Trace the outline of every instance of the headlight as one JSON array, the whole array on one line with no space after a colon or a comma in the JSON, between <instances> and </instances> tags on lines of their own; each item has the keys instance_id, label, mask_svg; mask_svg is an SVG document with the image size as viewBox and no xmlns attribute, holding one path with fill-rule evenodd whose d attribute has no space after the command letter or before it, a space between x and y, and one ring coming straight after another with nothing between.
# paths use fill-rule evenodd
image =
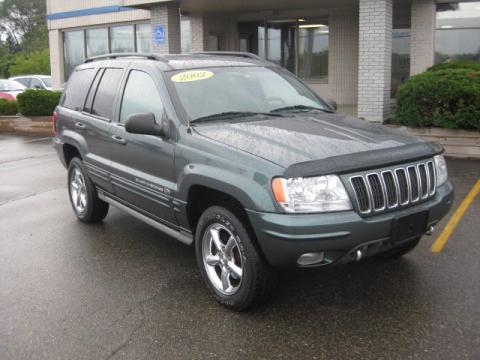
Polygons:
<instances>
[{"instance_id":1,"label":"headlight","mask_svg":"<svg viewBox=\"0 0 480 360\"><path fill-rule=\"evenodd\" d=\"M434 160L436 172L436 178L437 186L439 186L446 182L448 177L447 167L445 159L442 155L436 155L435 157L434 155Z\"/></svg>"},{"instance_id":2,"label":"headlight","mask_svg":"<svg viewBox=\"0 0 480 360\"><path fill-rule=\"evenodd\" d=\"M291 179L277 178L273 179L272 184L273 193L276 200L286 212L296 213L319 212L329 212L347 210L353 209L348 195L339 177L335 175L328 175L326 176L304 178L289 178Z\"/></svg>"}]
</instances>

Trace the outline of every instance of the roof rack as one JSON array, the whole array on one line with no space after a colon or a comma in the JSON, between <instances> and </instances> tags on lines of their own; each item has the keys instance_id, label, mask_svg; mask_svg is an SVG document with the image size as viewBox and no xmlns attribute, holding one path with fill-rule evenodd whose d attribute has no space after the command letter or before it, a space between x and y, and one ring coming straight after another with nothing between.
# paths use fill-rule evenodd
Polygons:
<instances>
[{"instance_id":1,"label":"roof rack","mask_svg":"<svg viewBox=\"0 0 480 360\"><path fill-rule=\"evenodd\" d=\"M87 58L83 63L87 63L100 60L113 59L121 58L126 57L139 57L148 59L153 60L166 61L164 57L158 54L148 53L109 53L111 54L106 54Z\"/></svg>"},{"instance_id":2,"label":"roof rack","mask_svg":"<svg viewBox=\"0 0 480 360\"><path fill-rule=\"evenodd\" d=\"M249 58L257 60L265 60L252 53L248 52L227 51L203 51L201 52L195 52L191 54L195 54L211 55L222 56L233 56Z\"/></svg>"}]
</instances>

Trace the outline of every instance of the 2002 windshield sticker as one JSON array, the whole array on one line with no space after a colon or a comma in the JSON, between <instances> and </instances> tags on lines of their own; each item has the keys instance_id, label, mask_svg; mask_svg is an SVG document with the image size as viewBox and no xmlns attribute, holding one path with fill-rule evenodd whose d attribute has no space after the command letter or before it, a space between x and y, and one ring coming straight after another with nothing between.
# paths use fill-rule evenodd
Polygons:
<instances>
[{"instance_id":1,"label":"2002 windshield sticker","mask_svg":"<svg viewBox=\"0 0 480 360\"><path fill-rule=\"evenodd\" d=\"M189 82L194 81L205 80L214 76L214 73L210 71L206 70L189 70L191 71L187 71L179 73L171 77L172 82Z\"/></svg>"}]
</instances>

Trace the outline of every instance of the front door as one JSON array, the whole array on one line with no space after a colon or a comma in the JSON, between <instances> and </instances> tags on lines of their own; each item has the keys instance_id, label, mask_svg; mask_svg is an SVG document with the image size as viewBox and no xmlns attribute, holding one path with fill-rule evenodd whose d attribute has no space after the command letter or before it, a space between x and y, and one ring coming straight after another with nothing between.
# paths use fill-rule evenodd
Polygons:
<instances>
[{"instance_id":1,"label":"front door","mask_svg":"<svg viewBox=\"0 0 480 360\"><path fill-rule=\"evenodd\" d=\"M153 113L157 122L161 121L164 111L162 100L160 93L160 73L152 74L156 70L138 67L140 68L130 69L124 88L119 111L118 122L112 126L112 139L113 143L111 156L113 167L111 180L115 196L128 205L159 221L175 224L175 220L172 205L172 196L175 189L174 168L174 141L170 139L163 139L158 136L135 134L128 133L125 129L125 123L129 115L139 113Z\"/></svg>"}]
</instances>

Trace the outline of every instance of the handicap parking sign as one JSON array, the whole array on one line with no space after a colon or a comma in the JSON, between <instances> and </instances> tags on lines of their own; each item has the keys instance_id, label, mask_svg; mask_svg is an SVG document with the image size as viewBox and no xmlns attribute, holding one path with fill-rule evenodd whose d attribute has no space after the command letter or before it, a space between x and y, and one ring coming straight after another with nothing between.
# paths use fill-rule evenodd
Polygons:
<instances>
[{"instance_id":1,"label":"handicap parking sign","mask_svg":"<svg viewBox=\"0 0 480 360\"><path fill-rule=\"evenodd\" d=\"M163 25L158 25L154 27L154 39L156 44L164 44L165 42L165 26Z\"/></svg>"}]
</instances>

